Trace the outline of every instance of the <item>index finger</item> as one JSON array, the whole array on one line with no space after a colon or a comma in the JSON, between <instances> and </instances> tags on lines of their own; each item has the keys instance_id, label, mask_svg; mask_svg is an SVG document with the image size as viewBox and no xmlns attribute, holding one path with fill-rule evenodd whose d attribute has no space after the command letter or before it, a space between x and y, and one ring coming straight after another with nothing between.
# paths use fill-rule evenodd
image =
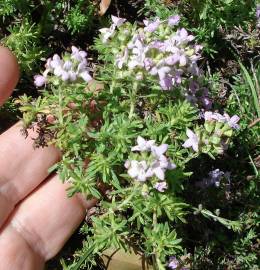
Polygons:
<instances>
[{"instance_id":1,"label":"index finger","mask_svg":"<svg viewBox=\"0 0 260 270\"><path fill-rule=\"evenodd\" d=\"M18 81L19 77L19 69L17 61L15 57L11 52L9 49L0 46L0 107L11 94Z\"/></svg>"}]
</instances>

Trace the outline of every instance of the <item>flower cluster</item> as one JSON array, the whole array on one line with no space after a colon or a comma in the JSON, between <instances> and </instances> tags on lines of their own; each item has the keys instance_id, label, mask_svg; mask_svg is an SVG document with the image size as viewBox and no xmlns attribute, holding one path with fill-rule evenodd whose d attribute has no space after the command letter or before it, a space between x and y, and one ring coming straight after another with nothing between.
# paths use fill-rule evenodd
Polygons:
<instances>
[{"instance_id":1,"label":"flower cluster","mask_svg":"<svg viewBox=\"0 0 260 270\"><path fill-rule=\"evenodd\" d=\"M34 82L35 86L40 87L52 81L56 78L60 79L65 82L74 82L78 80L82 80L88 83L92 78L89 73L87 58L87 52L80 50L74 46L72 46L72 54L65 54L62 58L56 54L51 58L48 59L45 65L45 70L42 75L34 75ZM50 74L53 75L55 76L50 76Z\"/></svg>"},{"instance_id":2,"label":"flower cluster","mask_svg":"<svg viewBox=\"0 0 260 270\"><path fill-rule=\"evenodd\" d=\"M205 120L204 127L206 129L202 129L202 127L198 128L195 132L189 129L186 130L187 139L182 146L186 148L192 148L196 152L200 151L207 153L212 150L219 154L223 153L223 151L227 149L228 145L229 138L231 137L233 129L239 129L238 121L241 119L236 115L231 117L226 113L222 114L215 112L210 111L206 111L203 116Z\"/></svg>"},{"instance_id":3,"label":"flower cluster","mask_svg":"<svg viewBox=\"0 0 260 270\"><path fill-rule=\"evenodd\" d=\"M235 115L231 117L226 113L225 112L222 116L221 114L216 112L207 111L204 113L204 117L205 121L216 121L222 123L226 123L233 129L239 129L239 125L236 123L238 123L240 119L239 116Z\"/></svg>"},{"instance_id":4,"label":"flower cluster","mask_svg":"<svg viewBox=\"0 0 260 270\"><path fill-rule=\"evenodd\" d=\"M122 48L121 51L117 52L115 64L119 69L123 70L125 69L135 75L137 80L141 80L148 75L158 78L160 86L164 90L170 90L175 86L181 84L184 76L197 76L201 73L196 62L201 58L199 53L202 48L200 45L194 45L190 42L194 41L194 36L188 34L187 30L183 28L180 28L176 30L172 29L179 23L180 17L177 15L171 17L166 20L161 20L157 18L153 21L144 20L145 27L137 29L133 35L127 31L127 26L122 27L121 35L131 35L127 38L121 38L120 42L123 43L118 47ZM107 42L107 35L111 36L110 32L114 33L115 27L113 23L111 32L102 30L103 34L102 38L103 42ZM120 21L120 27L124 20L119 18L116 20Z\"/></svg>"},{"instance_id":5,"label":"flower cluster","mask_svg":"<svg viewBox=\"0 0 260 270\"><path fill-rule=\"evenodd\" d=\"M155 140L150 140L146 141L145 139L138 135L137 141L137 145L131 148L131 152L139 152L142 156L138 155L139 159L141 156L141 160L131 159L125 162L125 166L128 170L128 175L132 178L140 182L145 182L148 178L155 177L157 182L154 184L154 188L163 193L167 188L167 184L165 180L165 172L168 170L176 169L176 165L170 161L171 160L164 155L168 148L168 144L163 144L159 146L155 145Z\"/></svg>"}]
</instances>

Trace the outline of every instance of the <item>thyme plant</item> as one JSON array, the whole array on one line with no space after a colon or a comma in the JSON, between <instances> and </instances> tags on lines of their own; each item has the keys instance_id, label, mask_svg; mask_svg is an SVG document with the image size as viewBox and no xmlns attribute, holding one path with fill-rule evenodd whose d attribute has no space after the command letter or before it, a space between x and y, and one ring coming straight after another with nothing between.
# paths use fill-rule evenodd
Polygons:
<instances>
[{"instance_id":1,"label":"thyme plant","mask_svg":"<svg viewBox=\"0 0 260 270\"><path fill-rule=\"evenodd\" d=\"M96 39L94 47L98 53L99 63L93 66L88 62L86 52L73 46L71 53L65 53L61 56L55 55L47 60L44 72L34 77L36 86L41 89L42 95L35 100L23 95L19 100L23 114L25 135L27 128L35 128L39 134L34 143L36 147L43 147L52 143L62 151L62 160L50 169L58 171L62 180L72 183L67 193L70 197L79 192L87 198L96 197L99 201L93 215L88 218L88 224L83 226L82 231L87 237L82 250L76 255L75 260L68 268L73 270L95 263L95 258L108 248L122 248L129 251L133 250L145 256L152 264L154 269L187 269L189 261L181 258L186 252L183 243L183 227L192 215L208 218L236 231L240 229L239 222L229 220L200 205L190 205L185 199L184 185L195 171L190 170L190 164L204 156L214 159L224 153L232 142L232 137L239 132L239 119L237 115L232 116L212 110L212 101L200 65L202 47L187 30L179 26L180 17L176 15L163 20L158 18L144 21L144 26L133 25L121 18L112 17L112 25L108 28L100 29L100 36ZM216 170L209 173L207 179L198 185L207 186L212 184L217 185L228 180L228 173Z\"/></svg>"}]
</instances>

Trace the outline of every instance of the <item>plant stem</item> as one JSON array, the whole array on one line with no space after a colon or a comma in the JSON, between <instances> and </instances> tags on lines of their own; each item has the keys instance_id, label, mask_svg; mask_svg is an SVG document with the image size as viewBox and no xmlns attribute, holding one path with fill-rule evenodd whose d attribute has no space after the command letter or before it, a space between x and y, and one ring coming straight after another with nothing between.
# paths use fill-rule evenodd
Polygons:
<instances>
[{"instance_id":1,"label":"plant stem","mask_svg":"<svg viewBox=\"0 0 260 270\"><path fill-rule=\"evenodd\" d=\"M152 257L153 265L154 270L158 270L158 259L156 250L156 246L155 245L153 249L153 253L154 253ZM154 231L157 224L157 213L156 209L154 209L153 216L153 229Z\"/></svg>"},{"instance_id":2,"label":"plant stem","mask_svg":"<svg viewBox=\"0 0 260 270\"><path fill-rule=\"evenodd\" d=\"M136 96L138 91L138 87L139 87L138 81L135 81L133 85L133 89L131 94L130 97L130 103L131 101L130 105L129 118L130 119L134 116L134 112L136 100Z\"/></svg>"}]
</instances>

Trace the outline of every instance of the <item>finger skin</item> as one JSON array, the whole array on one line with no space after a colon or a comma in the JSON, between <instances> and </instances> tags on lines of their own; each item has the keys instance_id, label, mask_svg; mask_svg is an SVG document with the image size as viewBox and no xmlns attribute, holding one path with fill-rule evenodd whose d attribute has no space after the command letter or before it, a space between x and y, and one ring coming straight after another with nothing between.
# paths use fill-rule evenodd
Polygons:
<instances>
[{"instance_id":1,"label":"finger skin","mask_svg":"<svg viewBox=\"0 0 260 270\"><path fill-rule=\"evenodd\" d=\"M68 199L66 191L68 184L63 184L57 175L51 177L45 182L35 191L24 200L17 208L6 225L0 237L5 236L6 232L10 227L15 229L19 234L42 259L47 260L55 256L64 245L71 235L80 224L86 215L86 209L80 198L76 196ZM87 207L90 208L96 204L96 200L94 199L89 201ZM14 240L12 244L16 246L16 242ZM0 250L4 247L0 245Z\"/></svg>"},{"instance_id":2,"label":"finger skin","mask_svg":"<svg viewBox=\"0 0 260 270\"><path fill-rule=\"evenodd\" d=\"M28 244L20 235L15 229L11 227L6 228L4 235L0 233L0 255L1 261L0 266L0 270L42 270L44 267L44 261L38 254L34 252Z\"/></svg>"},{"instance_id":3,"label":"finger skin","mask_svg":"<svg viewBox=\"0 0 260 270\"><path fill-rule=\"evenodd\" d=\"M4 102L11 94L18 81L19 77L19 67L17 61L17 60L13 54L7 48L3 47L0 46L0 107Z\"/></svg>"},{"instance_id":4,"label":"finger skin","mask_svg":"<svg viewBox=\"0 0 260 270\"><path fill-rule=\"evenodd\" d=\"M24 198L42 182L48 175L48 169L60 159L60 152L53 146L34 149L33 146L33 142L32 138L36 137L35 131L31 130L29 131L29 135L26 139L21 133L22 123L19 122L0 136L0 227L3 225L6 219L18 202Z\"/></svg>"}]
</instances>

